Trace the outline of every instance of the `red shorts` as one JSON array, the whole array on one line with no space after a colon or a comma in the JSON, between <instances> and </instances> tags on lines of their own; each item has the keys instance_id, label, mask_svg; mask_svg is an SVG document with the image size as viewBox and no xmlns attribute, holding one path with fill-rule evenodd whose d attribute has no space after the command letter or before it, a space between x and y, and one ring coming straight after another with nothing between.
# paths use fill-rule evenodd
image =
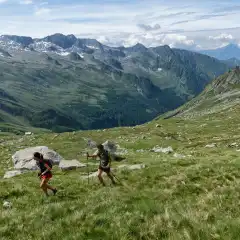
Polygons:
<instances>
[{"instance_id":1,"label":"red shorts","mask_svg":"<svg viewBox=\"0 0 240 240\"><path fill-rule=\"evenodd\" d=\"M51 179L52 177L52 173L47 173L43 175L42 174L41 179Z\"/></svg>"}]
</instances>

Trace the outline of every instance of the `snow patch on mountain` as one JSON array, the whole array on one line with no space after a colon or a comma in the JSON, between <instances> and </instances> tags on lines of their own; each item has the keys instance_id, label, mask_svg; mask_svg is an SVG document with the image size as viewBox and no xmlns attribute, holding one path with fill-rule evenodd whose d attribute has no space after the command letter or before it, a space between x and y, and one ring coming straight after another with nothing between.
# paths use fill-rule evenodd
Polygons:
<instances>
[{"instance_id":1,"label":"snow patch on mountain","mask_svg":"<svg viewBox=\"0 0 240 240\"><path fill-rule=\"evenodd\" d=\"M64 50L60 47L52 43L43 41L39 41L29 45L29 47L30 47L36 50L36 51L43 52L64 52Z\"/></svg>"},{"instance_id":2,"label":"snow patch on mountain","mask_svg":"<svg viewBox=\"0 0 240 240\"><path fill-rule=\"evenodd\" d=\"M90 45L86 45L87 48L98 50L99 48L95 46Z\"/></svg>"},{"instance_id":3,"label":"snow patch on mountain","mask_svg":"<svg viewBox=\"0 0 240 240\"><path fill-rule=\"evenodd\" d=\"M57 54L59 54L59 55L63 56L67 56L71 53L67 52L61 52Z\"/></svg>"},{"instance_id":4,"label":"snow patch on mountain","mask_svg":"<svg viewBox=\"0 0 240 240\"><path fill-rule=\"evenodd\" d=\"M16 50L21 51L23 50L23 46L22 48L21 44L18 43L8 39L4 39L3 36L0 36L0 48L2 48L8 50Z\"/></svg>"}]
</instances>

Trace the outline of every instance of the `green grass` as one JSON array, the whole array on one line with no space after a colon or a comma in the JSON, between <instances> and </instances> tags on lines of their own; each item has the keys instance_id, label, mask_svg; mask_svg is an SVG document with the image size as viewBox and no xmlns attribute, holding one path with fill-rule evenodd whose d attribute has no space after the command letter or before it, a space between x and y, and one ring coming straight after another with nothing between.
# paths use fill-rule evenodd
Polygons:
<instances>
[{"instance_id":1,"label":"green grass","mask_svg":"<svg viewBox=\"0 0 240 240\"><path fill-rule=\"evenodd\" d=\"M40 133L33 136L26 136L2 135L3 141L0 146L1 169L0 174L3 175L5 170L12 167L11 156L16 150L30 146L45 145L57 151L67 159L78 159L82 162L87 162L83 154L87 151L83 136L98 141L113 140L128 150L127 159L120 163L114 162L113 167L123 164L145 163L147 168L138 171L116 170L116 174L124 185L112 186L106 177L107 188L101 187L96 178L91 179L89 186L87 180L82 180L81 176L87 174L87 169L81 169L76 171L62 172L55 166L54 177L51 183L59 189L58 194L47 199L43 197L35 171L10 179L0 181L0 201L9 200L14 206L10 209L0 209L0 235L2 240L19 239L70 239L117 239L121 240L132 239L170 239L175 240L184 239L239 239L240 233L240 208L239 204L240 190L240 152L227 146L235 141L240 145L239 125L240 107L222 113L206 116L192 121L179 119L158 120L133 128L116 128L105 131L85 131L73 133L64 133L53 139L55 134L49 133ZM172 154L162 154L149 152L137 153L138 149L151 149L156 145L164 147L172 146L175 152L189 157L182 159L175 158ZM217 148L205 148L206 144L217 143ZM95 171L95 167L91 165L90 170ZM157 129L156 124L163 125Z\"/></svg>"}]
</instances>

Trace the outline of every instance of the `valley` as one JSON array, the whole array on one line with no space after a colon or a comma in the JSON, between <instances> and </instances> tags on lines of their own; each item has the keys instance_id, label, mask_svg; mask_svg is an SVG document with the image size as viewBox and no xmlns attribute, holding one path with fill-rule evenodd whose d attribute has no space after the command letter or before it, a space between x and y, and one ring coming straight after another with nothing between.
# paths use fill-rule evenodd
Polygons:
<instances>
[{"instance_id":1,"label":"valley","mask_svg":"<svg viewBox=\"0 0 240 240\"><path fill-rule=\"evenodd\" d=\"M224 73L230 69L229 65L216 59L200 54L178 49L172 49L168 46L162 46L154 48L147 48L140 44L128 48L122 47L114 48L103 45L93 39L78 39L72 35L55 34L42 39L33 39L28 37L10 36L1 36L0 47L2 54L0 58L0 98L1 102L0 115L0 126L2 131L12 131L18 133L30 130L40 129L47 131L61 132L78 130L101 129L120 126L132 126L149 121L159 115L179 107L190 99L199 94L212 79Z\"/></svg>"}]
</instances>

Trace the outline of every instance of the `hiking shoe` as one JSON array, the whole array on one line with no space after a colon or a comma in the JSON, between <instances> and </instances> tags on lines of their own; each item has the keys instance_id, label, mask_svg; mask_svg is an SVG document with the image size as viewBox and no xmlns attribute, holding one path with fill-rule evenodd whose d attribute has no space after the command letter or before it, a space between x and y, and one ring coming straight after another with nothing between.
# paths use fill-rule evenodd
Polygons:
<instances>
[{"instance_id":1,"label":"hiking shoe","mask_svg":"<svg viewBox=\"0 0 240 240\"><path fill-rule=\"evenodd\" d=\"M54 195L56 195L57 191L57 189L53 189L55 190L52 190Z\"/></svg>"}]
</instances>

